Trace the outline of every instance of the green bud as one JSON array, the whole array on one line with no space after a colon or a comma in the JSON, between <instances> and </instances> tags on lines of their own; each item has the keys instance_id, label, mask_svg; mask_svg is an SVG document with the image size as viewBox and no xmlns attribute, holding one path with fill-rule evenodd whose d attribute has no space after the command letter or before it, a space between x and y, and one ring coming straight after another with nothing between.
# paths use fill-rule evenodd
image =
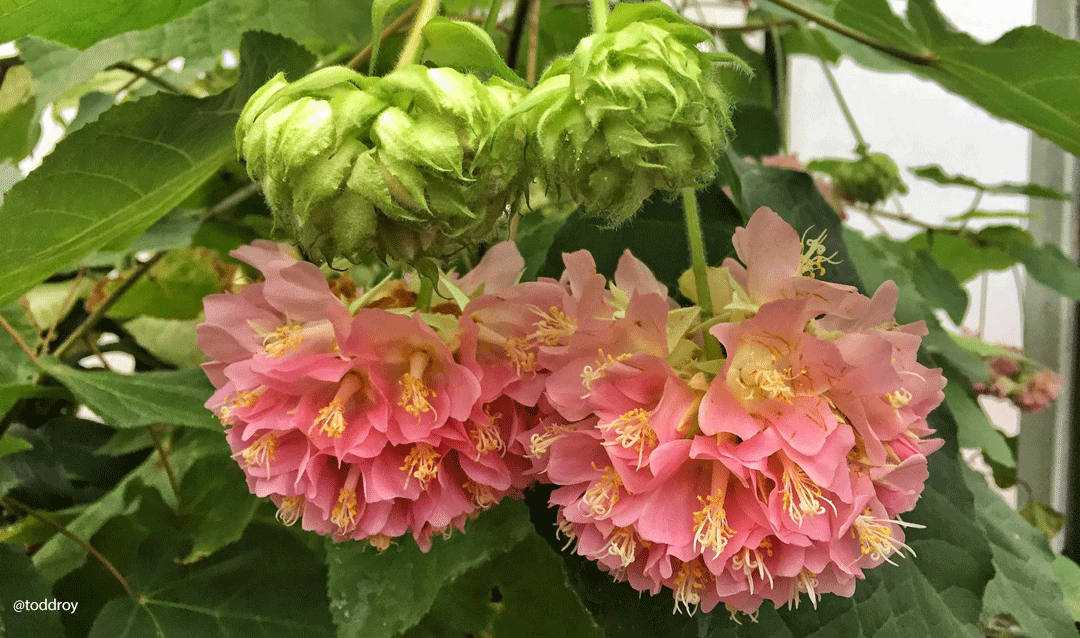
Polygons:
<instances>
[{"instance_id":1,"label":"green bud","mask_svg":"<svg viewBox=\"0 0 1080 638\"><path fill-rule=\"evenodd\" d=\"M883 201L894 192L907 193L907 187L900 178L898 167L888 156L880 153L871 153L854 160L826 159L812 161L807 166L807 170L823 172L831 176L839 196L853 202L863 203L871 206Z\"/></svg>"},{"instance_id":2,"label":"green bud","mask_svg":"<svg viewBox=\"0 0 1080 638\"><path fill-rule=\"evenodd\" d=\"M447 69L432 69L412 64L381 78L369 78L342 67L327 67L288 85L280 75L257 92L244 111L237 129L238 147L253 180L260 183L278 224L290 231L309 255L329 261L341 256L356 261L373 252L380 257L409 260L447 255L470 243L485 240L530 179L524 154L525 130L508 116L524 96L525 90L495 78L486 84L474 76Z\"/></svg>"},{"instance_id":3,"label":"green bud","mask_svg":"<svg viewBox=\"0 0 1080 638\"><path fill-rule=\"evenodd\" d=\"M654 190L674 191L707 185L716 173L715 158L729 141L731 100L717 84L712 57L699 51L695 46L709 36L660 4L616 6L609 21L610 30L583 39L570 58L554 63L518 111L528 111L530 124L534 127L543 173L550 188L560 189L594 215L602 216L612 226L632 217Z\"/></svg>"}]
</instances>

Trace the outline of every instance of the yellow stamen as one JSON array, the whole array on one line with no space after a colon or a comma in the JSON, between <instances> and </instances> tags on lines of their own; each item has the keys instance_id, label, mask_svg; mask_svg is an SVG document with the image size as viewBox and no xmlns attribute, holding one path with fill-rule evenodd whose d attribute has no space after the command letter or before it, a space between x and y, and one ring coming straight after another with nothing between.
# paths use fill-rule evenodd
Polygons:
<instances>
[{"instance_id":1,"label":"yellow stamen","mask_svg":"<svg viewBox=\"0 0 1080 638\"><path fill-rule=\"evenodd\" d=\"M708 574L699 558L695 559L689 562L683 563L673 582L672 586L675 602L673 613L678 613L680 604L691 617L698 609L701 599L701 593L705 588Z\"/></svg>"},{"instance_id":2,"label":"yellow stamen","mask_svg":"<svg viewBox=\"0 0 1080 638\"><path fill-rule=\"evenodd\" d=\"M508 338L503 344L504 351L509 358L514 363L517 375L521 376L523 372L534 372L537 368L536 353L530 349L530 345L526 338L518 337Z\"/></svg>"},{"instance_id":3,"label":"yellow stamen","mask_svg":"<svg viewBox=\"0 0 1080 638\"><path fill-rule=\"evenodd\" d=\"M758 623L758 618L759 610L756 610L752 613L743 612L729 603L725 603L725 607L729 614L732 621L741 626L742 624L737 615L741 614L745 615L754 623Z\"/></svg>"},{"instance_id":4,"label":"yellow stamen","mask_svg":"<svg viewBox=\"0 0 1080 638\"><path fill-rule=\"evenodd\" d=\"M565 425L543 425L543 433L535 433L530 436L530 447L529 454L535 459L539 460L548 450L553 443L570 429Z\"/></svg>"},{"instance_id":5,"label":"yellow stamen","mask_svg":"<svg viewBox=\"0 0 1080 638\"><path fill-rule=\"evenodd\" d=\"M278 358L289 352L295 352L303 342L302 325L288 321L287 323L270 333L264 337L263 346L267 355L272 358Z\"/></svg>"},{"instance_id":6,"label":"yellow stamen","mask_svg":"<svg viewBox=\"0 0 1080 638\"><path fill-rule=\"evenodd\" d=\"M337 528L338 535L345 535L352 531L355 526L359 514L356 494L355 490L342 488L339 493L337 502L332 511L331 517L331 521Z\"/></svg>"},{"instance_id":7,"label":"yellow stamen","mask_svg":"<svg viewBox=\"0 0 1080 638\"><path fill-rule=\"evenodd\" d=\"M869 555L872 560L884 560L890 564L897 565L889 557L896 552L903 556L903 550L907 550L911 556L916 557L913 549L903 542L894 537L892 529L885 524L890 523L904 527L921 528L925 526L897 520L876 518L871 514L871 510L867 508L864 513L856 518L852 527L852 536L858 538L862 555Z\"/></svg>"},{"instance_id":8,"label":"yellow stamen","mask_svg":"<svg viewBox=\"0 0 1080 638\"><path fill-rule=\"evenodd\" d=\"M223 426L227 426L231 424L234 410L254 406L266 388L262 387L252 391L238 391L236 394L229 397L219 406L217 414Z\"/></svg>"},{"instance_id":9,"label":"yellow stamen","mask_svg":"<svg viewBox=\"0 0 1080 638\"><path fill-rule=\"evenodd\" d=\"M600 477L584 495L581 501L591 516L598 518L604 518L610 515L613 508L619 500L622 483L621 477L615 472L612 466L607 466L600 471L604 472ZM598 469L594 464L593 468Z\"/></svg>"},{"instance_id":10,"label":"yellow stamen","mask_svg":"<svg viewBox=\"0 0 1080 638\"><path fill-rule=\"evenodd\" d=\"M247 466L258 465L264 466L268 478L270 474L270 463L276 459L275 451L279 439L275 433L271 432L263 435L253 443L239 453Z\"/></svg>"},{"instance_id":11,"label":"yellow stamen","mask_svg":"<svg viewBox=\"0 0 1080 638\"><path fill-rule=\"evenodd\" d=\"M650 426L650 413L644 409L638 408L624 413L611 422L600 426L601 430L612 431L618 436L615 440L604 444L609 445L617 443L625 448L631 448L638 451L638 461L637 468L641 468L646 447L651 447L656 445L658 441L657 436Z\"/></svg>"},{"instance_id":12,"label":"yellow stamen","mask_svg":"<svg viewBox=\"0 0 1080 638\"><path fill-rule=\"evenodd\" d=\"M398 405L405 408L407 412L417 417L433 409L427 398L436 396L435 392L426 386L423 380L423 375L430 361L427 355L420 350L410 357L410 370L403 375L399 382L403 390Z\"/></svg>"},{"instance_id":13,"label":"yellow stamen","mask_svg":"<svg viewBox=\"0 0 1080 638\"><path fill-rule=\"evenodd\" d=\"M320 410L309 431L319 425L319 432L325 434L331 438L341 438L346 428L347 424L344 414L345 402L354 396L362 388L363 381L357 374L349 373L343 379L331 402L325 407Z\"/></svg>"},{"instance_id":14,"label":"yellow stamen","mask_svg":"<svg viewBox=\"0 0 1080 638\"><path fill-rule=\"evenodd\" d=\"M724 507L725 495L721 490L706 498L698 497L699 502L704 508L694 513L695 533L694 550L709 548L714 552L714 558L718 557L725 549L729 539L737 533L728 524Z\"/></svg>"},{"instance_id":15,"label":"yellow stamen","mask_svg":"<svg viewBox=\"0 0 1080 638\"><path fill-rule=\"evenodd\" d=\"M729 385L736 393L739 399L745 402L750 402L762 399L782 400L789 403L796 396L791 382L803 372L793 373L791 365L779 367L780 353L764 344L752 342L743 345L737 351L728 375Z\"/></svg>"},{"instance_id":16,"label":"yellow stamen","mask_svg":"<svg viewBox=\"0 0 1080 638\"><path fill-rule=\"evenodd\" d=\"M276 514L276 518L282 522L285 526L290 526L296 523L302 516L305 508L306 502L303 496L291 496L283 498Z\"/></svg>"},{"instance_id":17,"label":"yellow stamen","mask_svg":"<svg viewBox=\"0 0 1080 638\"><path fill-rule=\"evenodd\" d=\"M759 578L763 581L767 578L771 588L774 582L770 571L764 563L760 550L764 549L768 557L772 556L771 541L764 538L756 549L744 548L741 553L737 553L732 559L731 563L732 569L742 571L748 581L750 595L754 595L754 579L753 574L756 569Z\"/></svg>"},{"instance_id":18,"label":"yellow stamen","mask_svg":"<svg viewBox=\"0 0 1080 638\"><path fill-rule=\"evenodd\" d=\"M464 488L469 495L474 505L481 510L486 510L498 503L498 497L496 496L492 487L487 485L481 484L471 480L467 480L463 485Z\"/></svg>"},{"instance_id":19,"label":"yellow stamen","mask_svg":"<svg viewBox=\"0 0 1080 638\"><path fill-rule=\"evenodd\" d=\"M411 479L415 478L419 481L421 489L426 489L430 480L438 476L440 455L429 443L420 442L415 445L405 458L404 463L399 469L406 472L406 480L403 489L407 489Z\"/></svg>"},{"instance_id":20,"label":"yellow stamen","mask_svg":"<svg viewBox=\"0 0 1080 638\"><path fill-rule=\"evenodd\" d=\"M824 243L828 232L823 230L817 238L807 239L808 228L801 240L803 248L800 257L798 275L812 278L825 274L825 264L839 264L840 262L832 260L838 253L826 256L826 250Z\"/></svg>"},{"instance_id":21,"label":"yellow stamen","mask_svg":"<svg viewBox=\"0 0 1080 638\"><path fill-rule=\"evenodd\" d=\"M636 550L639 540L633 528L629 527L622 527L614 530L606 546L601 552L599 557L606 555L614 556L620 559L623 568L633 563L636 557ZM642 539L640 541L641 545L646 547L650 544Z\"/></svg>"},{"instance_id":22,"label":"yellow stamen","mask_svg":"<svg viewBox=\"0 0 1080 638\"><path fill-rule=\"evenodd\" d=\"M799 607L802 592L807 592L815 610L822 595L816 591L818 584L817 575L804 568L803 568L797 576L792 580L790 593L787 605L789 609Z\"/></svg>"},{"instance_id":23,"label":"yellow stamen","mask_svg":"<svg viewBox=\"0 0 1080 638\"><path fill-rule=\"evenodd\" d=\"M540 320L534 324L536 329L529 336L529 340L536 343L551 346L559 345L563 339L568 339L576 330L576 323L572 320L559 308L552 306L547 313L534 306L530 306L531 310L539 316Z\"/></svg>"},{"instance_id":24,"label":"yellow stamen","mask_svg":"<svg viewBox=\"0 0 1080 638\"><path fill-rule=\"evenodd\" d=\"M586 398L591 392L591 385L596 381L603 376L617 363L631 357L629 353L623 354L616 357L609 355L605 355L602 349L600 349L594 366L585 366L581 373L582 385L588 392L581 398Z\"/></svg>"},{"instance_id":25,"label":"yellow stamen","mask_svg":"<svg viewBox=\"0 0 1080 638\"><path fill-rule=\"evenodd\" d=\"M835 511L835 507L830 500L822 496L821 487L812 481L798 465L792 464L785 466L782 476L783 509L788 513L793 522L801 527L804 519L822 514L826 511L820 501L826 501Z\"/></svg>"},{"instance_id":26,"label":"yellow stamen","mask_svg":"<svg viewBox=\"0 0 1080 638\"><path fill-rule=\"evenodd\" d=\"M377 549L380 554L386 551L394 542L392 538L383 534L376 534L367 539L369 545Z\"/></svg>"},{"instance_id":27,"label":"yellow stamen","mask_svg":"<svg viewBox=\"0 0 1080 638\"><path fill-rule=\"evenodd\" d=\"M561 519L557 521L556 538L562 537L566 538L566 542L562 548L562 551L565 551L574 545L577 540L577 536L574 530L571 522L565 519Z\"/></svg>"},{"instance_id":28,"label":"yellow stamen","mask_svg":"<svg viewBox=\"0 0 1080 638\"><path fill-rule=\"evenodd\" d=\"M487 406L484 407L485 412L491 421L485 422L473 421L472 426L471 437L474 442L477 453L477 460L484 454L490 452L503 450L505 446L500 436L495 423L502 414L497 414L493 415L487 411Z\"/></svg>"},{"instance_id":29,"label":"yellow stamen","mask_svg":"<svg viewBox=\"0 0 1080 638\"><path fill-rule=\"evenodd\" d=\"M906 389L901 388L901 389L885 395L886 398L890 404L894 409L899 409L908 405L913 397L912 393Z\"/></svg>"}]
</instances>

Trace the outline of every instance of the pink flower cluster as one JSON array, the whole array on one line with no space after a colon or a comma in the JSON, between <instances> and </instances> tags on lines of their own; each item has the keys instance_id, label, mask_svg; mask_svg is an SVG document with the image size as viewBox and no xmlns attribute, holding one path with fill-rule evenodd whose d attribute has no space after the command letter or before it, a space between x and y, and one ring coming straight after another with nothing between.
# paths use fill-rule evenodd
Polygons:
<instances>
[{"instance_id":1,"label":"pink flower cluster","mask_svg":"<svg viewBox=\"0 0 1080 638\"><path fill-rule=\"evenodd\" d=\"M722 601L731 610L754 614L763 600L797 605L804 591L815 606L822 592L850 596L863 572L908 549L899 515L913 508L927 478L926 455L939 447L925 418L943 399L944 378L915 361L924 326L895 324L896 286L887 282L869 299L853 288L815 279L830 262L822 235L805 241L773 211L762 209L732 238L739 258L709 273L716 316L707 332L722 344L726 357L708 360L696 308L677 308L646 266L626 252L609 283L585 250L565 255L563 277L515 284L523 263L511 243L496 245L474 271L456 280L460 300L417 314L414 296L402 282L352 315L313 265L296 262L266 241L235 252L267 278L234 294L209 297L199 339L213 360L205 369L219 391L207 402L229 427L228 438L255 494L275 499L283 520L341 538L365 538L380 547L409 530L425 550L433 536L536 480L556 485L551 501L568 544L638 590L672 590L677 608L710 610Z\"/></svg>"},{"instance_id":2,"label":"pink flower cluster","mask_svg":"<svg viewBox=\"0 0 1080 638\"><path fill-rule=\"evenodd\" d=\"M1023 412L1030 413L1040 412L1056 399L1063 385L1061 377L1055 372L1023 356L1023 352L1019 348L1004 346L1017 354L1016 356L1000 355L987 358L986 363L988 378L988 383L973 383L973 389L978 393L1009 400Z\"/></svg>"}]
</instances>

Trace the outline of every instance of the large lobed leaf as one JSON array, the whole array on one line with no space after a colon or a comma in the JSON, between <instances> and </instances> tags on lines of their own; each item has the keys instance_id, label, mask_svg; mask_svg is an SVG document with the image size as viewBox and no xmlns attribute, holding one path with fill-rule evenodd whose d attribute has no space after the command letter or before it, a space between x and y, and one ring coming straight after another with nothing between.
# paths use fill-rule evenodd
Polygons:
<instances>
[{"instance_id":1,"label":"large lobed leaf","mask_svg":"<svg viewBox=\"0 0 1080 638\"><path fill-rule=\"evenodd\" d=\"M312 58L287 41L264 34L252 34L241 52L248 63L236 91L216 98L200 100L187 97L159 95L123 105L104 113L100 119L63 139L38 169L7 192L0 214L6 232L0 234L0 305L10 302L63 267L120 238L132 240L189 195L233 155L233 130L241 104L254 89L279 69L303 70Z\"/></svg>"},{"instance_id":2,"label":"large lobed leaf","mask_svg":"<svg viewBox=\"0 0 1080 638\"><path fill-rule=\"evenodd\" d=\"M81 0L75 3L68 0L3 0L0 4L0 42L6 42L30 34L64 43L75 48L85 48L104 38L128 31L143 29L172 20L207 2L209 0L143 0L134 3L127 0Z\"/></svg>"}]
</instances>

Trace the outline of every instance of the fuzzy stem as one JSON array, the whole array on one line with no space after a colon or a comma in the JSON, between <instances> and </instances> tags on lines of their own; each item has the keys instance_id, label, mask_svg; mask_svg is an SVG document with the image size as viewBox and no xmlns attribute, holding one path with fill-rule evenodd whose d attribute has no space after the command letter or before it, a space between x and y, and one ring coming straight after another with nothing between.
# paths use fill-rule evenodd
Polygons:
<instances>
[{"instance_id":1,"label":"fuzzy stem","mask_svg":"<svg viewBox=\"0 0 1080 638\"><path fill-rule=\"evenodd\" d=\"M707 264L696 196L696 191L692 188L684 188L682 194L685 220L694 276L698 299L698 304L701 308L704 315L711 318L714 314L714 307L712 302L708 279ZM709 333L703 331L702 335L706 357L710 359L717 359L722 356L719 342Z\"/></svg>"},{"instance_id":2,"label":"fuzzy stem","mask_svg":"<svg viewBox=\"0 0 1080 638\"><path fill-rule=\"evenodd\" d=\"M142 69L128 62L118 62L111 65L110 68L127 72L167 91L177 94L183 94L186 92L179 87L157 76L151 72Z\"/></svg>"},{"instance_id":3,"label":"fuzzy stem","mask_svg":"<svg viewBox=\"0 0 1080 638\"><path fill-rule=\"evenodd\" d=\"M504 0L491 0L488 11L483 26L484 30L490 35L494 37L497 31L499 14Z\"/></svg>"},{"instance_id":4,"label":"fuzzy stem","mask_svg":"<svg viewBox=\"0 0 1080 638\"><path fill-rule=\"evenodd\" d=\"M591 0L592 15L593 21L593 33L602 33L606 31L606 27L609 8L608 7L608 0Z\"/></svg>"},{"instance_id":5,"label":"fuzzy stem","mask_svg":"<svg viewBox=\"0 0 1080 638\"><path fill-rule=\"evenodd\" d=\"M378 37L378 42L382 43L401 28L405 23L409 21L416 12L419 7L419 3L415 3L408 8L396 19L388 26L384 28L382 32ZM357 71L365 61L369 60L373 52L376 40L374 39L345 65Z\"/></svg>"},{"instance_id":6,"label":"fuzzy stem","mask_svg":"<svg viewBox=\"0 0 1080 638\"><path fill-rule=\"evenodd\" d=\"M857 125L838 84L827 63L821 59L821 65L833 93L838 103L850 129L856 139L857 143L856 154L863 155L867 152L868 147Z\"/></svg>"},{"instance_id":7,"label":"fuzzy stem","mask_svg":"<svg viewBox=\"0 0 1080 638\"><path fill-rule=\"evenodd\" d=\"M419 61L422 51L422 31L427 22L437 14L440 8L440 0L421 0L420 7L406 40L402 48L395 68L399 68Z\"/></svg>"}]
</instances>

